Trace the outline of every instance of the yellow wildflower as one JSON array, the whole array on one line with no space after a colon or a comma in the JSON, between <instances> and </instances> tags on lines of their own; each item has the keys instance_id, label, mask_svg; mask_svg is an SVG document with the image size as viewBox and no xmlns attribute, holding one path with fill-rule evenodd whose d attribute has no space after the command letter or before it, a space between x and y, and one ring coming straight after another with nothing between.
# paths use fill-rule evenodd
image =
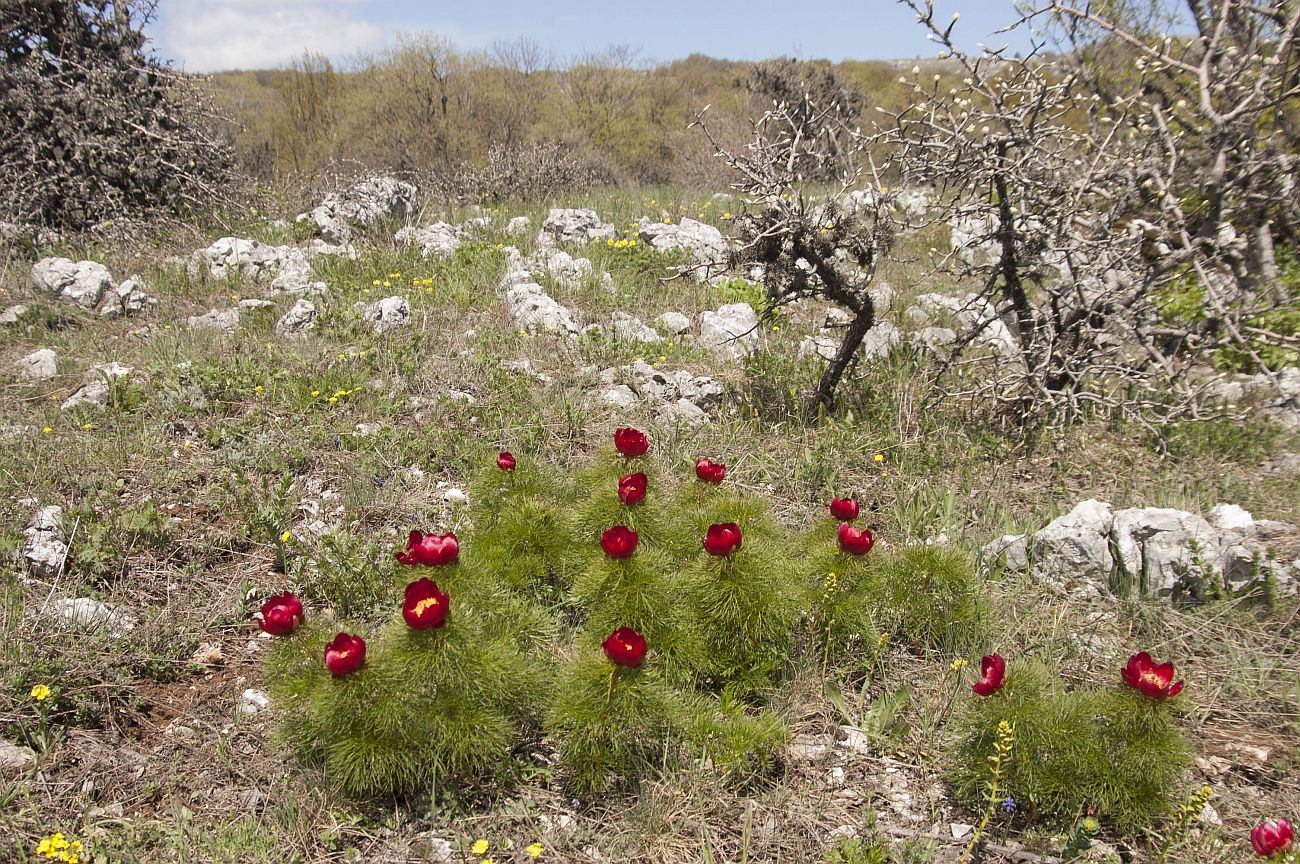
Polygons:
<instances>
[{"instance_id":1,"label":"yellow wildflower","mask_svg":"<svg viewBox=\"0 0 1300 864\"><path fill-rule=\"evenodd\" d=\"M543 845L539 842L535 842L526 848L526 850L532 859L539 859L543 853Z\"/></svg>"},{"instance_id":2,"label":"yellow wildflower","mask_svg":"<svg viewBox=\"0 0 1300 864\"><path fill-rule=\"evenodd\" d=\"M954 658L951 664L951 669L955 672L960 671L968 666L969 661L967 659L958 657L959 658Z\"/></svg>"},{"instance_id":3,"label":"yellow wildflower","mask_svg":"<svg viewBox=\"0 0 1300 864\"><path fill-rule=\"evenodd\" d=\"M471 853L480 856L484 854L488 849L489 845L487 839L479 838L471 847Z\"/></svg>"},{"instance_id":4,"label":"yellow wildflower","mask_svg":"<svg viewBox=\"0 0 1300 864\"><path fill-rule=\"evenodd\" d=\"M884 461L884 457L882 453L875 453L874 460L879 463Z\"/></svg>"},{"instance_id":5,"label":"yellow wildflower","mask_svg":"<svg viewBox=\"0 0 1300 864\"><path fill-rule=\"evenodd\" d=\"M254 389L256 393L260 393L264 392L264 386L262 385L257 385Z\"/></svg>"},{"instance_id":6,"label":"yellow wildflower","mask_svg":"<svg viewBox=\"0 0 1300 864\"><path fill-rule=\"evenodd\" d=\"M321 394L319 390L313 390L310 395L313 397L317 397Z\"/></svg>"},{"instance_id":7,"label":"yellow wildflower","mask_svg":"<svg viewBox=\"0 0 1300 864\"><path fill-rule=\"evenodd\" d=\"M89 422L83 424L81 428L84 430L89 430L94 428L94 424Z\"/></svg>"},{"instance_id":8,"label":"yellow wildflower","mask_svg":"<svg viewBox=\"0 0 1300 864\"><path fill-rule=\"evenodd\" d=\"M51 696L50 688L46 685L42 684L37 684L31 688L30 696L37 701L43 701Z\"/></svg>"},{"instance_id":9,"label":"yellow wildflower","mask_svg":"<svg viewBox=\"0 0 1300 864\"><path fill-rule=\"evenodd\" d=\"M287 543L293 539L293 534L288 530L284 530L280 536L281 543Z\"/></svg>"},{"instance_id":10,"label":"yellow wildflower","mask_svg":"<svg viewBox=\"0 0 1300 864\"><path fill-rule=\"evenodd\" d=\"M42 432L47 434L52 432L53 431L51 427L47 426L43 428Z\"/></svg>"}]
</instances>

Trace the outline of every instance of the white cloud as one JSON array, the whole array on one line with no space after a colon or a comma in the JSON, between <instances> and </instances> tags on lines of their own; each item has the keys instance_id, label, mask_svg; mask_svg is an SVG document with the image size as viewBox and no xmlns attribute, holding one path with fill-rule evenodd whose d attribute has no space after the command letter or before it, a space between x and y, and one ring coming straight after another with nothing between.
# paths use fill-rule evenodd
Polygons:
<instances>
[{"instance_id":1,"label":"white cloud","mask_svg":"<svg viewBox=\"0 0 1300 864\"><path fill-rule=\"evenodd\" d=\"M362 19L358 0L175 0L160 5L158 22L153 26L162 55L173 58L179 68L194 72L277 67L301 56L305 50L337 57L380 46L388 34L381 28Z\"/></svg>"}]
</instances>

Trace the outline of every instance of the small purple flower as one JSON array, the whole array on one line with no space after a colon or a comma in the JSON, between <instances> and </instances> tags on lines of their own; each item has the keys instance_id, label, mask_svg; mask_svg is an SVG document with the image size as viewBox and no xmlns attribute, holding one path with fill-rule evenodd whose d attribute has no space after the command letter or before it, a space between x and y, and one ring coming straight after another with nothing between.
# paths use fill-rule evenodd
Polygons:
<instances>
[{"instance_id":1,"label":"small purple flower","mask_svg":"<svg viewBox=\"0 0 1300 864\"><path fill-rule=\"evenodd\" d=\"M386 478L382 475L376 474L373 479L375 485L377 489L382 489L386 480Z\"/></svg>"},{"instance_id":2,"label":"small purple flower","mask_svg":"<svg viewBox=\"0 0 1300 864\"><path fill-rule=\"evenodd\" d=\"M1001 802L1001 808L1005 814L1010 815L1015 813L1017 809L1017 804L1013 796L1009 796Z\"/></svg>"}]
</instances>

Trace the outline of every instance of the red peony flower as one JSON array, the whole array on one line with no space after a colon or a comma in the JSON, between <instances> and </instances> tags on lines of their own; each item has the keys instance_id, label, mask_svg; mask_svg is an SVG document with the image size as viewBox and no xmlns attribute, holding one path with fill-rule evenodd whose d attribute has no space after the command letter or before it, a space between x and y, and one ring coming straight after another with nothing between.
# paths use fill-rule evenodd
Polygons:
<instances>
[{"instance_id":1,"label":"red peony flower","mask_svg":"<svg viewBox=\"0 0 1300 864\"><path fill-rule=\"evenodd\" d=\"M342 677L357 671L364 663L366 648L365 640L360 637L341 632L326 647L324 654L325 665L334 677Z\"/></svg>"},{"instance_id":2,"label":"red peony flower","mask_svg":"<svg viewBox=\"0 0 1300 864\"><path fill-rule=\"evenodd\" d=\"M505 451L501 451L497 457L496 464L500 470L508 472L514 472L516 465L516 460L512 453Z\"/></svg>"},{"instance_id":3,"label":"red peony flower","mask_svg":"<svg viewBox=\"0 0 1300 864\"><path fill-rule=\"evenodd\" d=\"M1252 845L1258 856L1263 857L1279 856L1291 848L1294 840L1293 827L1286 819L1280 818L1276 820L1266 820L1253 828L1250 835Z\"/></svg>"},{"instance_id":4,"label":"red peony flower","mask_svg":"<svg viewBox=\"0 0 1300 864\"><path fill-rule=\"evenodd\" d=\"M627 459L643 456L648 450L649 444L645 434L631 427L616 429L614 435L616 450Z\"/></svg>"},{"instance_id":5,"label":"red peony flower","mask_svg":"<svg viewBox=\"0 0 1300 864\"><path fill-rule=\"evenodd\" d=\"M457 563L459 549L456 535L451 532L441 535L424 535L420 532L413 530L408 537L406 553L396 553L396 557L399 562L407 565L442 566Z\"/></svg>"},{"instance_id":6,"label":"red peony flower","mask_svg":"<svg viewBox=\"0 0 1300 864\"><path fill-rule=\"evenodd\" d=\"M620 627L611 633L602 644L605 655L614 664L622 667L635 669L641 666L647 650L647 644L645 638L634 629L627 627Z\"/></svg>"},{"instance_id":7,"label":"red peony flower","mask_svg":"<svg viewBox=\"0 0 1300 864\"><path fill-rule=\"evenodd\" d=\"M833 498L830 503L829 507L831 515L836 519L843 522L852 521L858 517L860 510L858 502L851 498Z\"/></svg>"},{"instance_id":8,"label":"red peony flower","mask_svg":"<svg viewBox=\"0 0 1300 864\"><path fill-rule=\"evenodd\" d=\"M874 543L874 538L872 532L865 528L859 529L845 522L839 526L837 534L840 550L856 556L864 556L870 551Z\"/></svg>"},{"instance_id":9,"label":"red peony flower","mask_svg":"<svg viewBox=\"0 0 1300 864\"><path fill-rule=\"evenodd\" d=\"M291 634L303 623L304 617L301 601L292 593L286 592L280 595L273 596L264 603L261 608L262 617L259 623L262 630L274 636L286 636Z\"/></svg>"},{"instance_id":10,"label":"red peony flower","mask_svg":"<svg viewBox=\"0 0 1300 864\"><path fill-rule=\"evenodd\" d=\"M629 529L622 525L617 525L603 532L601 536L601 546L606 555L614 559L625 559L630 557L636 550L638 543L638 533Z\"/></svg>"},{"instance_id":11,"label":"red peony flower","mask_svg":"<svg viewBox=\"0 0 1300 864\"><path fill-rule=\"evenodd\" d=\"M1181 692L1185 683L1181 680L1171 685L1174 674L1174 666L1171 661L1157 665L1146 651L1131 656L1126 667L1120 671L1124 681L1144 695L1157 701L1162 701Z\"/></svg>"},{"instance_id":12,"label":"red peony flower","mask_svg":"<svg viewBox=\"0 0 1300 864\"><path fill-rule=\"evenodd\" d=\"M625 505L636 505L645 499L647 491L647 476L643 473L627 474L620 479L618 493L620 502Z\"/></svg>"},{"instance_id":13,"label":"red peony flower","mask_svg":"<svg viewBox=\"0 0 1300 864\"><path fill-rule=\"evenodd\" d=\"M703 542L703 548L710 554L716 556L726 556L742 546L742 533L738 525L734 523L712 524L707 530L706 536Z\"/></svg>"},{"instance_id":14,"label":"red peony flower","mask_svg":"<svg viewBox=\"0 0 1300 864\"><path fill-rule=\"evenodd\" d=\"M710 459L702 458L696 461L695 470L698 480L715 484L721 484L724 480L726 476L726 468L725 464L712 462Z\"/></svg>"},{"instance_id":15,"label":"red peony flower","mask_svg":"<svg viewBox=\"0 0 1300 864\"><path fill-rule=\"evenodd\" d=\"M414 630L438 629L445 625L449 611L449 595L441 591L432 579L422 578L407 584L405 591L405 596L402 613L406 623Z\"/></svg>"},{"instance_id":16,"label":"red peony flower","mask_svg":"<svg viewBox=\"0 0 1300 864\"><path fill-rule=\"evenodd\" d=\"M995 653L981 658L981 679L971 687L978 696L988 696L994 693L1002 687L1005 681L1005 659L999 654Z\"/></svg>"}]
</instances>

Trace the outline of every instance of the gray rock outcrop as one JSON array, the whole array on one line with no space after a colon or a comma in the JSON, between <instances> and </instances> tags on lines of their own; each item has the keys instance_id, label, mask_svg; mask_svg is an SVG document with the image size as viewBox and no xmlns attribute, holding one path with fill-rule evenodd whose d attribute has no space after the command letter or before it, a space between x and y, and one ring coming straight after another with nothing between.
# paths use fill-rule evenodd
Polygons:
<instances>
[{"instance_id":1,"label":"gray rock outcrop","mask_svg":"<svg viewBox=\"0 0 1300 864\"><path fill-rule=\"evenodd\" d=\"M44 348L35 351L17 360L13 365L14 370L20 377L34 381L48 380L58 374L57 354L52 349Z\"/></svg>"},{"instance_id":2,"label":"gray rock outcrop","mask_svg":"<svg viewBox=\"0 0 1300 864\"><path fill-rule=\"evenodd\" d=\"M1033 535L1006 535L983 547L985 561L1002 561L1008 570L1029 572L1035 578L1055 585L1076 596L1094 598L1112 594L1146 596L1176 600L1197 599L1213 591L1240 592L1271 578L1281 591L1295 592L1300 576L1300 561L1289 565L1270 556L1269 546L1280 541L1293 542L1300 535L1292 525L1256 519L1237 505L1219 504L1205 517L1179 509L1148 507L1115 510L1105 502L1086 500Z\"/></svg>"},{"instance_id":3,"label":"gray rock outcrop","mask_svg":"<svg viewBox=\"0 0 1300 864\"><path fill-rule=\"evenodd\" d=\"M743 359L757 351L759 322L756 313L748 303L725 304L715 311L707 311L701 314L699 344L703 347L710 348L719 356L735 360Z\"/></svg>"},{"instance_id":4,"label":"gray rock outcrop","mask_svg":"<svg viewBox=\"0 0 1300 864\"><path fill-rule=\"evenodd\" d=\"M411 322L411 313L408 301L401 296L391 296L372 303L356 303L353 309L359 313L363 321L371 324L375 334L385 334L409 326Z\"/></svg>"},{"instance_id":5,"label":"gray rock outcrop","mask_svg":"<svg viewBox=\"0 0 1300 864\"><path fill-rule=\"evenodd\" d=\"M385 219L405 220L414 216L418 207L418 192L412 184L391 177L377 176L358 181L341 192L328 194L316 208L297 217L298 221L309 221L314 224L318 235L331 244L346 244L351 241L357 228L367 227Z\"/></svg>"},{"instance_id":6,"label":"gray rock outcrop","mask_svg":"<svg viewBox=\"0 0 1300 864\"><path fill-rule=\"evenodd\" d=\"M618 233L614 225L602 221L596 212L590 209L552 208L543 223L539 236L539 245L546 245L548 241L563 244L585 244L598 240L613 239Z\"/></svg>"},{"instance_id":7,"label":"gray rock outcrop","mask_svg":"<svg viewBox=\"0 0 1300 864\"><path fill-rule=\"evenodd\" d=\"M138 277L131 277L119 284L114 281L108 268L97 262L88 260L75 262L63 257L51 257L39 260L33 265L29 275L30 286L37 293L67 302L105 317L114 317L137 313L156 302L144 291Z\"/></svg>"}]
</instances>

